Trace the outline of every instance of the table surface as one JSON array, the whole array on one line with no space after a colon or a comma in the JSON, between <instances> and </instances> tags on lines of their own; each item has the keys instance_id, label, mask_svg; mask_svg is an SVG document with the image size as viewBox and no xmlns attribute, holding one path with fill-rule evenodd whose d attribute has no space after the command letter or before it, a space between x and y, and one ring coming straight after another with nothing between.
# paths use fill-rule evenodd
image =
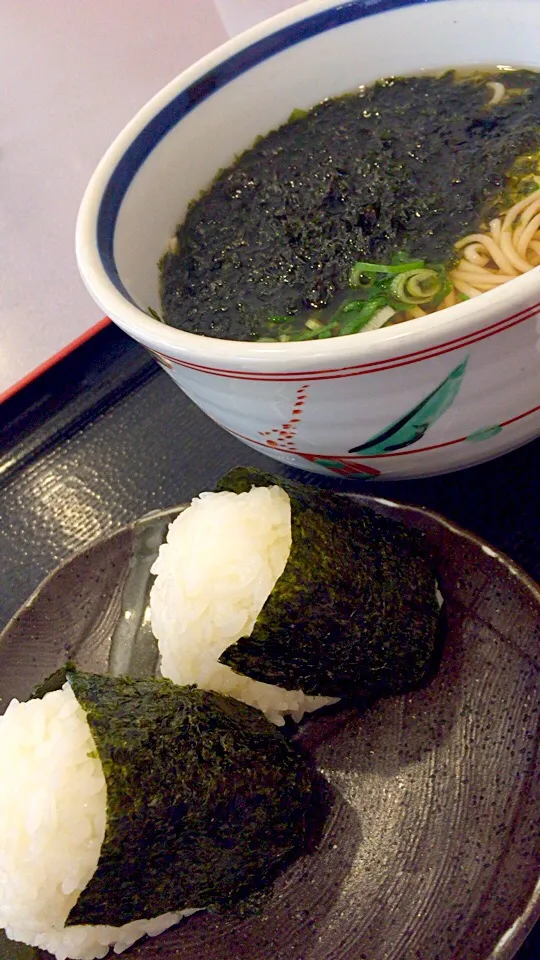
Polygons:
<instances>
[{"instance_id":1,"label":"table surface","mask_svg":"<svg viewBox=\"0 0 540 960\"><path fill-rule=\"evenodd\" d=\"M0 401L22 380L103 318L82 285L75 262L74 235L77 212L87 182L106 148L139 108L167 82L206 53L246 27L295 4L295 0L164 0L157 7L149 0L130 0L128 5L97 0L48 0L46 17L40 0L0 0L0 91L2 186L0 225L5 238L0 265Z\"/></svg>"},{"instance_id":2,"label":"table surface","mask_svg":"<svg viewBox=\"0 0 540 960\"><path fill-rule=\"evenodd\" d=\"M62 361L56 368L0 406L0 516L3 524L0 542L0 627L5 624L49 572L86 545L152 510L178 504L213 486L222 472L239 463L256 465L341 490L353 489L430 507L477 533L519 562L536 580L540 580L540 498L538 494L540 440L493 462L448 476L396 483L336 481L290 471L247 447L218 427L199 411L139 346L111 326ZM540 955L540 924L518 954L520 960L537 960Z\"/></svg>"}]
</instances>

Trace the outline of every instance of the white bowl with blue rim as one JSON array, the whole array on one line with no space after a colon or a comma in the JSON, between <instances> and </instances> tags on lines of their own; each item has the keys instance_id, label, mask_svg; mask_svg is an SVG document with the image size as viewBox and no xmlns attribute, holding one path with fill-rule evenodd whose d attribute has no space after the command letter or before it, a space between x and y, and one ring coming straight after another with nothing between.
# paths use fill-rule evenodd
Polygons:
<instances>
[{"instance_id":1,"label":"white bowl with blue rim","mask_svg":"<svg viewBox=\"0 0 540 960\"><path fill-rule=\"evenodd\" d=\"M371 332L317 342L261 343L227 341L196 335L166 326L148 314L149 306L159 312L158 261L190 201L255 138L284 122L292 111L390 75L470 65L512 64L540 69L540 0L415 0L351 0L345 3L311 0L236 37L177 77L150 101L123 130L100 163L84 195L77 226L77 257L82 277L91 295L116 324L147 348L187 395L216 422L252 447L294 467L335 475L397 479L444 473L488 460L523 444L540 434L540 268L443 313Z\"/></svg>"}]
</instances>

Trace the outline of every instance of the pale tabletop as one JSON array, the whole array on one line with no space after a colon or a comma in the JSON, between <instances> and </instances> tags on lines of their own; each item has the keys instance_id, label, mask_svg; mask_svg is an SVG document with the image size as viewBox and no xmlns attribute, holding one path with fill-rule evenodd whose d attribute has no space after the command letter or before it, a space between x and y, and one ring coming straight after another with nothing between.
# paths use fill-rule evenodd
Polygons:
<instances>
[{"instance_id":1,"label":"pale tabletop","mask_svg":"<svg viewBox=\"0 0 540 960\"><path fill-rule=\"evenodd\" d=\"M74 253L74 229L78 207L88 179L105 149L142 104L182 70L241 30L294 4L292 0L162 0L158 5L148 0L131 0L127 3L95 0L0 0L0 234L0 402L58 353L87 333L103 319L79 280Z\"/></svg>"}]
</instances>

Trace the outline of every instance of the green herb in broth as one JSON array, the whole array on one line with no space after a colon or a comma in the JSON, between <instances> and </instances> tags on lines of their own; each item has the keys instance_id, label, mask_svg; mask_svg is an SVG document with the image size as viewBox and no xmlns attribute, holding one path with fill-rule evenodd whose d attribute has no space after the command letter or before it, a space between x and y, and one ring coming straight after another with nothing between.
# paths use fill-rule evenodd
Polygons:
<instances>
[{"instance_id":1,"label":"green herb in broth","mask_svg":"<svg viewBox=\"0 0 540 960\"><path fill-rule=\"evenodd\" d=\"M399 262L395 264L379 264L360 262L355 264L350 273L349 282L352 287L367 286L366 279L371 274L379 274L395 275L419 268L424 267L426 261L420 260L405 262Z\"/></svg>"},{"instance_id":2,"label":"green herb in broth","mask_svg":"<svg viewBox=\"0 0 540 960\"><path fill-rule=\"evenodd\" d=\"M294 108L289 117L288 123L291 123L306 116L308 114L308 110L300 108Z\"/></svg>"},{"instance_id":3,"label":"green herb in broth","mask_svg":"<svg viewBox=\"0 0 540 960\"><path fill-rule=\"evenodd\" d=\"M297 317L270 317L268 335L260 338L259 342L284 342L323 339L333 336L343 336L378 329L390 322L407 308L420 305L431 308L436 308L453 288L443 264L431 265L422 260L407 260L405 254L400 254L389 264L358 262L352 267L349 278L349 286L357 289L353 299L347 297L329 318L327 323L318 317L311 316L299 326ZM272 336L271 332L276 324L280 326L277 335Z\"/></svg>"}]
</instances>

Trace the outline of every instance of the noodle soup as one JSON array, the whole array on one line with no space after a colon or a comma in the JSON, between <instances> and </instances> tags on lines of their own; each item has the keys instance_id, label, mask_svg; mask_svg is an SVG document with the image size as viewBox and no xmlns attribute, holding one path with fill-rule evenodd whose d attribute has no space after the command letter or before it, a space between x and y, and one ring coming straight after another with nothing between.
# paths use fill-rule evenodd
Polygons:
<instances>
[{"instance_id":1,"label":"noodle soup","mask_svg":"<svg viewBox=\"0 0 540 960\"><path fill-rule=\"evenodd\" d=\"M205 336L244 341L280 342L317 340L365 332L439 312L464 300L476 297L540 265L540 74L507 67L466 73L451 70L437 76L390 78L292 114L287 124L263 137L217 177L209 189L193 202L160 261L162 320L173 327Z\"/></svg>"}]
</instances>

